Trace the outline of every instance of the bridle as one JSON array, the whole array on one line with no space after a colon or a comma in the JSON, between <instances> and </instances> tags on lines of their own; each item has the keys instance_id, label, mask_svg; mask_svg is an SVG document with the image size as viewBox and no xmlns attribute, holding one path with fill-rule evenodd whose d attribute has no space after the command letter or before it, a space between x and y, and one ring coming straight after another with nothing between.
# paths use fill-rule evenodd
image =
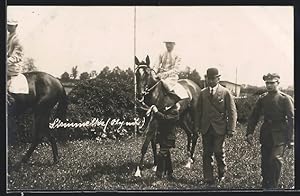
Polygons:
<instances>
[{"instance_id":1,"label":"bridle","mask_svg":"<svg viewBox=\"0 0 300 196\"><path fill-rule=\"evenodd\" d=\"M145 96L149 94L161 81L162 80L158 80L154 85L149 88L148 87L148 83L149 79L148 77L147 82L145 86L145 89L143 89L142 94L142 98L140 99L137 98L137 101L141 103L144 103ZM151 75L151 71L154 71L152 72L156 73L154 70L146 65L139 65L136 69L135 74L139 69L143 68L150 69L150 73L149 77Z\"/></svg>"}]
</instances>

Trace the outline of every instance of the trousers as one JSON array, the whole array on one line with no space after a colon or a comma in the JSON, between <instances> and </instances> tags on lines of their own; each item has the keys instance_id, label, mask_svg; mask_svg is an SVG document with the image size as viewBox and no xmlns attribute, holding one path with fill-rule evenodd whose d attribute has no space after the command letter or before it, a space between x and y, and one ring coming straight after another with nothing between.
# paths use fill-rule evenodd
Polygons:
<instances>
[{"instance_id":1,"label":"trousers","mask_svg":"<svg viewBox=\"0 0 300 196\"><path fill-rule=\"evenodd\" d=\"M267 143L263 143L261 147L261 169L262 173L261 174L263 178L262 185L263 188L278 188L279 181L281 173L282 164L285 145L273 145L271 141Z\"/></svg>"},{"instance_id":2,"label":"trousers","mask_svg":"<svg viewBox=\"0 0 300 196\"><path fill-rule=\"evenodd\" d=\"M202 134L203 152L203 167L204 179L207 181L212 181L213 179L213 166L212 164L213 160L212 156L214 155L216 159L218 170L218 172L219 176L224 175L226 164L224 158L225 157L223 147L224 145L225 135L220 135L215 132L215 131L211 124L206 134Z\"/></svg>"}]
</instances>

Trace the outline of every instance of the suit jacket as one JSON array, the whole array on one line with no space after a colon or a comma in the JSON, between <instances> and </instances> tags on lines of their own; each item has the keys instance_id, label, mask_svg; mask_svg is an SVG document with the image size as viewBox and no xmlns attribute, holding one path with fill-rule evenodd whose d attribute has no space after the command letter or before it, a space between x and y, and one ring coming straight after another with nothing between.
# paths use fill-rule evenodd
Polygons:
<instances>
[{"instance_id":1,"label":"suit jacket","mask_svg":"<svg viewBox=\"0 0 300 196\"><path fill-rule=\"evenodd\" d=\"M209 89L208 87L202 90L200 93L198 104L198 108L200 112L200 118L198 127L200 127L200 131L203 135L208 131L210 125L212 125L214 129L218 134L223 135L228 133L233 134L235 131L236 126L237 116L236 106L232 95L229 90L219 84L217 89L215 93L211 99Z\"/></svg>"}]
</instances>

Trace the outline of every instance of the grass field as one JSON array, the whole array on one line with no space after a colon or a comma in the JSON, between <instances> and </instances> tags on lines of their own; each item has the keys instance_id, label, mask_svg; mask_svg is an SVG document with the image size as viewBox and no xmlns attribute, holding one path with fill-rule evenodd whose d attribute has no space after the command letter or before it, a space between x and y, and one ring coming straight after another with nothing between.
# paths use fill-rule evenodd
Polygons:
<instances>
[{"instance_id":1,"label":"grass field","mask_svg":"<svg viewBox=\"0 0 300 196\"><path fill-rule=\"evenodd\" d=\"M158 181L155 176L155 172L151 171L152 157L151 147L149 148L145 158L145 169L143 170L141 178L134 177L135 170L140 157L140 151L144 137L132 137L125 140L117 141L110 140L104 141L83 140L79 141L71 141L58 144L60 159L59 164L53 165L52 152L50 146L45 143L41 144L34 153L29 163L23 165L19 171L12 171L8 177L8 190L12 191L23 190L92 190L104 190L108 191L123 190L196 190L219 189L260 189L260 171L260 152L258 138L259 134L257 130L255 135L256 139L252 147L243 141L245 132L245 126L238 124L236 133L234 137L226 139L225 144L226 161L228 168L226 178L222 184L217 184L211 188L203 184L202 167L202 140L199 136L195 154L196 161L190 169L185 168L186 158L186 135L178 129L176 145L176 149L172 149L172 155L175 181L170 181L164 180ZM280 187L286 189L292 189L294 186L294 150L287 150L284 157L284 163L282 171L282 176L280 180ZM20 160L21 156L29 146L29 144L25 144L9 149L9 155L13 163Z\"/></svg>"}]
</instances>

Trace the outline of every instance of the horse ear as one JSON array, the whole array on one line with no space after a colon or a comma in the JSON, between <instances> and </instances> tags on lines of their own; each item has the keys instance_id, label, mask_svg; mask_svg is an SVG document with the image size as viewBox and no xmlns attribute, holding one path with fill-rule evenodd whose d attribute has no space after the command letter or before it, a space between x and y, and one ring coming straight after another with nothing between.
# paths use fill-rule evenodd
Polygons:
<instances>
[{"instance_id":1,"label":"horse ear","mask_svg":"<svg viewBox=\"0 0 300 196\"><path fill-rule=\"evenodd\" d=\"M139 65L140 62L139 61L137 57L135 55L135 64L138 65Z\"/></svg>"},{"instance_id":2,"label":"horse ear","mask_svg":"<svg viewBox=\"0 0 300 196\"><path fill-rule=\"evenodd\" d=\"M147 55L146 59L146 63L149 67L150 63L150 59L148 55Z\"/></svg>"}]
</instances>

